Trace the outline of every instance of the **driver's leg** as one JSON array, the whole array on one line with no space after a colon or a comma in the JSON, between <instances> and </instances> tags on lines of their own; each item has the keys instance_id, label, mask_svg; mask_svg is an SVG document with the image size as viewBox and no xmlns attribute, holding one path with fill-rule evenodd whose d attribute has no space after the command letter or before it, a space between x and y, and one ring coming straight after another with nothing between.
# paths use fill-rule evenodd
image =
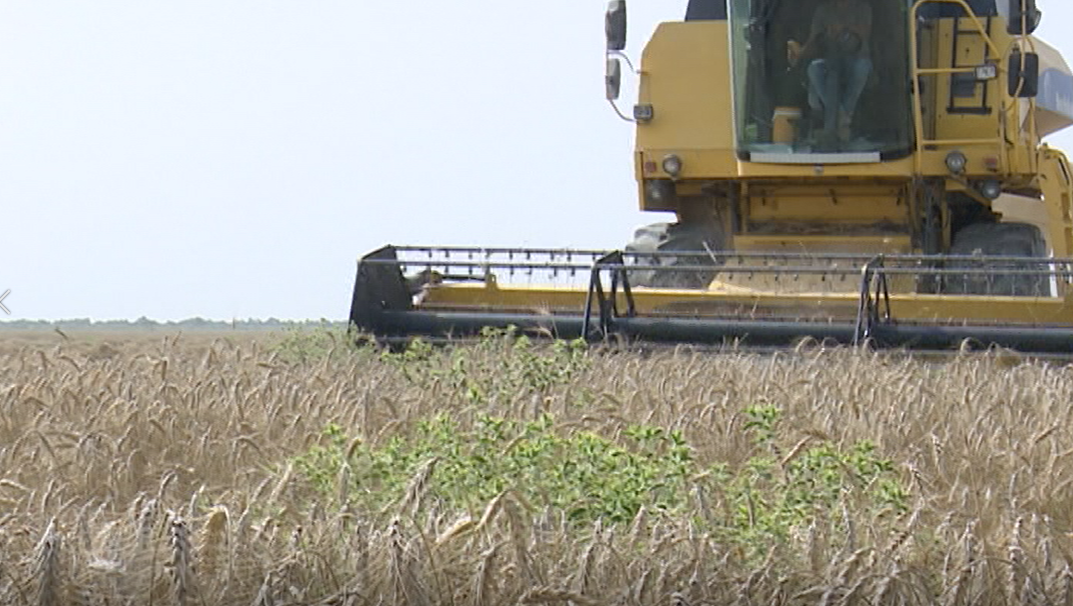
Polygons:
<instances>
[{"instance_id":1,"label":"driver's leg","mask_svg":"<svg viewBox=\"0 0 1073 606\"><path fill-rule=\"evenodd\" d=\"M842 113L839 119L839 125L840 135L844 135L847 140L849 136L849 130L857 104L870 75L872 68L872 61L866 56L849 57L845 64L847 78L845 94L841 106Z\"/></svg>"},{"instance_id":2,"label":"driver's leg","mask_svg":"<svg viewBox=\"0 0 1073 606\"><path fill-rule=\"evenodd\" d=\"M818 59L811 62L808 68L808 75L810 84L809 91L810 106L816 111L822 110L824 117L823 130L828 133L833 132L836 125L837 113L840 105L839 100L840 81L838 70L832 67L826 59Z\"/></svg>"}]
</instances>

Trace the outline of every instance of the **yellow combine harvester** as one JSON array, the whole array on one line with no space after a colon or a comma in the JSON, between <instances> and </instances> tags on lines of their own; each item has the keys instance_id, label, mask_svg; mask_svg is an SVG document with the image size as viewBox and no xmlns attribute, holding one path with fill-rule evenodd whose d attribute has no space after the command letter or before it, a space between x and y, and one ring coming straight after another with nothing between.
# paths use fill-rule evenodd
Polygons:
<instances>
[{"instance_id":1,"label":"yellow combine harvester","mask_svg":"<svg viewBox=\"0 0 1073 606\"><path fill-rule=\"evenodd\" d=\"M676 213L677 222L643 227L622 251L403 247L387 246L360 259L350 316L356 328L387 338L467 335L487 326L533 328L566 338L623 336L644 341L779 344L807 337L886 346L938 348L993 344L1031 352L1073 352L1073 188L1065 155L1040 143L1042 137L1073 124L1073 77L1058 52L1032 36L1041 14L1032 0L689 0L684 21L661 23L648 43L636 72L625 54L626 0L612 0L607 13L607 97L621 117L636 124L635 165L641 209ZM629 113L617 104L623 71L639 78L639 98Z\"/></svg>"}]
</instances>

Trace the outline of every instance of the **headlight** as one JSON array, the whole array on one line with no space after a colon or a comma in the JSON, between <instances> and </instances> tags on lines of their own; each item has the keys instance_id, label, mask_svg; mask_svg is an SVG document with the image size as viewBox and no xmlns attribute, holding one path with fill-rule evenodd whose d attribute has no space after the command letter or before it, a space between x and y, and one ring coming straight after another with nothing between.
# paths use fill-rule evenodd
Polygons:
<instances>
[{"instance_id":1,"label":"headlight","mask_svg":"<svg viewBox=\"0 0 1073 606\"><path fill-rule=\"evenodd\" d=\"M676 155L671 154L665 157L662 162L662 167L665 172L673 178L679 177L683 167L682 160Z\"/></svg>"},{"instance_id":2,"label":"headlight","mask_svg":"<svg viewBox=\"0 0 1073 606\"><path fill-rule=\"evenodd\" d=\"M653 179L646 182L645 187L646 200L653 204L664 206L672 204L676 197L676 192L675 185L671 180L665 179Z\"/></svg>"},{"instance_id":3,"label":"headlight","mask_svg":"<svg viewBox=\"0 0 1073 606\"><path fill-rule=\"evenodd\" d=\"M945 161L948 170L953 174L961 174L965 169L967 165L967 158L961 151L952 151L946 156Z\"/></svg>"},{"instance_id":4,"label":"headlight","mask_svg":"<svg viewBox=\"0 0 1073 606\"><path fill-rule=\"evenodd\" d=\"M986 180L978 183L978 189L983 196L990 200L996 200L1002 193L1001 183L995 180Z\"/></svg>"}]
</instances>

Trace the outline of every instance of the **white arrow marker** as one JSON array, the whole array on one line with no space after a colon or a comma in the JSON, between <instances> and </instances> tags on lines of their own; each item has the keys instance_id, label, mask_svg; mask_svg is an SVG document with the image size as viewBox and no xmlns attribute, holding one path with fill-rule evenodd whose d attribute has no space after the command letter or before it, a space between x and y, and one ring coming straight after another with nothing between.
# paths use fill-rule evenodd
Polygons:
<instances>
[{"instance_id":1,"label":"white arrow marker","mask_svg":"<svg viewBox=\"0 0 1073 606\"><path fill-rule=\"evenodd\" d=\"M11 292L10 288L0 295L0 307L6 314L10 315L11 313L9 309L3 304L3 299L7 297Z\"/></svg>"}]
</instances>

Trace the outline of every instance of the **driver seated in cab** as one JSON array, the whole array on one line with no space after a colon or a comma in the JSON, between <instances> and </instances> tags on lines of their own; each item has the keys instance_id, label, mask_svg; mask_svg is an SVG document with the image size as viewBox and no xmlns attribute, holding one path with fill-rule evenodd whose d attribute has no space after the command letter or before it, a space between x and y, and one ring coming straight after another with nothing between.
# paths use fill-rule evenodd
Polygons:
<instances>
[{"instance_id":1,"label":"driver seated in cab","mask_svg":"<svg viewBox=\"0 0 1073 606\"><path fill-rule=\"evenodd\" d=\"M825 0L816 10L813 16L808 40L803 45L792 39L787 43L787 56L790 66L795 66L802 61L807 61L808 92L809 104L814 114L822 117L819 139L824 142L849 143L855 109L873 68L870 50L872 30L872 9L867 0Z\"/></svg>"}]
</instances>

